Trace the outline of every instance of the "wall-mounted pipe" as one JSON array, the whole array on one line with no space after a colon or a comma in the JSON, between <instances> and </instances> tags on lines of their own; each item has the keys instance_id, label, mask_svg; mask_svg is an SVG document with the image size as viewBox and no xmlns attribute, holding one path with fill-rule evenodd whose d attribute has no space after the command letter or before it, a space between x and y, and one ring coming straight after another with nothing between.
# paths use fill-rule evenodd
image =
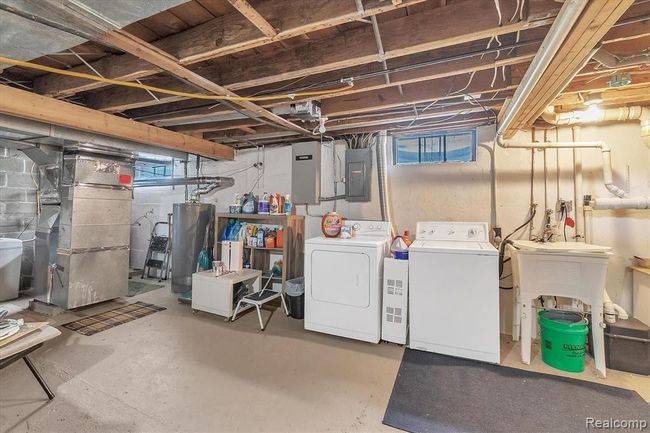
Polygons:
<instances>
[{"instance_id":1,"label":"wall-mounted pipe","mask_svg":"<svg viewBox=\"0 0 650 433\"><path fill-rule=\"evenodd\" d=\"M639 196L630 198L624 190L613 183L611 159L611 150L607 144L601 141L563 142L525 143L518 143L507 141L505 147L512 148L535 149L562 148L571 148L575 149L590 148L596 148L601 150L603 159L603 179L605 187L617 198L596 198L591 202L591 206L595 209L650 209L650 197Z\"/></svg>"},{"instance_id":2,"label":"wall-mounted pipe","mask_svg":"<svg viewBox=\"0 0 650 433\"><path fill-rule=\"evenodd\" d=\"M639 106L613 108L577 111L556 114L553 107L548 107L541 116L544 121L557 126L619 121L629 121L638 120L640 123L642 140L649 149L650 147L650 108Z\"/></svg>"},{"instance_id":3,"label":"wall-mounted pipe","mask_svg":"<svg viewBox=\"0 0 650 433\"><path fill-rule=\"evenodd\" d=\"M576 241L585 241L584 226L583 183L582 160L582 149L574 148L573 151L573 175L574 184L575 224ZM580 141L580 127L575 125L572 129L572 139L575 141Z\"/></svg>"}]
</instances>

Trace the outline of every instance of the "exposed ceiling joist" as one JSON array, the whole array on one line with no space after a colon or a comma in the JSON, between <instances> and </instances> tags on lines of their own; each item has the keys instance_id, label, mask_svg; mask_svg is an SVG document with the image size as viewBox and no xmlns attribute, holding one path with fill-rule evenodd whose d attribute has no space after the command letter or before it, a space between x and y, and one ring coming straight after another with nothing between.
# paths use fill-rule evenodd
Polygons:
<instances>
[{"instance_id":1,"label":"exposed ceiling joist","mask_svg":"<svg viewBox=\"0 0 650 433\"><path fill-rule=\"evenodd\" d=\"M104 135L199 155L214 159L223 159L230 160L234 159L234 150L227 146L141 123L36 94L4 85L0 85L0 113L12 115L23 118L35 120L75 129Z\"/></svg>"},{"instance_id":2,"label":"exposed ceiling joist","mask_svg":"<svg viewBox=\"0 0 650 433\"><path fill-rule=\"evenodd\" d=\"M117 48L155 65L168 72L177 78L216 95L238 98L236 94L211 81L204 78L179 64L178 59L149 43L118 28L116 29L114 24L88 7L82 7L72 2L63 2L52 0L39 0L39 4L45 17L34 15L30 17L38 22L43 21L52 22L49 14L53 14L57 22L57 28L66 31L74 32L73 27L81 27L95 40L108 46ZM305 135L312 135L309 131L249 101L234 99L234 103L276 124Z\"/></svg>"},{"instance_id":3,"label":"exposed ceiling joist","mask_svg":"<svg viewBox=\"0 0 650 433\"><path fill-rule=\"evenodd\" d=\"M268 38L272 38L276 36L278 32L256 9L252 7L248 1L244 0L228 0L230 4L244 16Z\"/></svg>"},{"instance_id":4,"label":"exposed ceiling joist","mask_svg":"<svg viewBox=\"0 0 650 433\"><path fill-rule=\"evenodd\" d=\"M429 101L463 97L464 94L471 94L501 90L509 90L515 87L519 83L512 80L507 67L505 80L499 71L495 77L493 71L485 71L451 77L437 79L404 86L402 95L396 88L385 89L325 100L322 105L322 112L329 117L340 116L355 113L374 111Z\"/></svg>"},{"instance_id":5,"label":"exposed ceiling joist","mask_svg":"<svg viewBox=\"0 0 650 433\"><path fill-rule=\"evenodd\" d=\"M255 9L279 30L273 38L260 34L259 30L238 12L234 12L156 41L153 45L179 59L181 64L186 65L220 57L348 22L361 17L365 17L397 9L391 3L384 1L373 1L365 7L363 15L359 15L353 1L347 0L332 0L315 2L311 0L276 0L263 2ZM92 67L108 78L126 80L132 80L149 76L157 73L162 70L130 54L108 56L91 63ZM34 87L37 92L52 96L68 96L80 92L105 87L107 84L48 74L35 80ZM406 0L399 7L420 3L425 0ZM83 65L70 69L77 72L88 72L88 68ZM287 11L301 11L300 14L288 14Z\"/></svg>"},{"instance_id":6,"label":"exposed ceiling joist","mask_svg":"<svg viewBox=\"0 0 650 433\"><path fill-rule=\"evenodd\" d=\"M545 2L547 9L540 10L538 14L529 16L527 21L499 23L492 0L460 0L442 8L437 8L382 23L382 39L387 59L399 57L492 37L548 24L553 20L547 16L557 13L559 6L554 2ZM368 26L351 30L326 40L312 42L306 46L207 67L196 71L206 78L219 83L231 90L264 85L363 64L377 62L377 50L372 28ZM91 107L106 111L119 111L174 101L182 98L162 96L156 101L146 94L135 89L111 89L88 95L87 102ZM185 86L172 79L163 78L150 81L152 85L177 90L189 90ZM502 16L511 16L516 6L516 1L501 0ZM415 32L411 29L426 29L426 31ZM472 22L469 29L465 22Z\"/></svg>"},{"instance_id":7,"label":"exposed ceiling joist","mask_svg":"<svg viewBox=\"0 0 650 433\"><path fill-rule=\"evenodd\" d=\"M177 62L177 60L150 44L122 30L114 30L101 36L101 42L117 47L160 67L177 77L213 94L234 97L239 97L235 93L191 71ZM311 133L305 129L267 110L252 102L244 100L234 100L233 103L249 110L259 116L267 119L276 124L302 134L309 136Z\"/></svg>"},{"instance_id":8,"label":"exposed ceiling joist","mask_svg":"<svg viewBox=\"0 0 650 433\"><path fill-rule=\"evenodd\" d=\"M524 64L532 60L534 49L525 49L520 56L518 52L514 52L511 56L504 54L496 62L492 56L481 59L479 57L461 60L457 62L397 73L391 76L391 82L388 84L380 77L362 81L356 86L339 94L327 95L321 98L321 102L327 105L329 99L341 100L345 96L357 95L362 96L368 92L392 88L402 85L412 84L425 81L430 83L437 79L459 75L459 81L466 80L468 75L475 71L489 71L483 75L488 75L492 78L502 74L501 67L516 64ZM148 119L140 119L146 121L168 126L185 122L203 121L207 122L232 111L224 107L213 108L208 106L200 108L184 110L174 114L165 114ZM272 107L280 104L270 103L262 106ZM303 98L296 101L310 99Z\"/></svg>"},{"instance_id":9,"label":"exposed ceiling joist","mask_svg":"<svg viewBox=\"0 0 650 433\"><path fill-rule=\"evenodd\" d=\"M545 109L557 97L584 65L585 61L599 42L617 21L634 2L634 0L592 0L587 5L548 67L541 77L524 103L508 130L504 132L504 138L512 138L516 131L531 125Z\"/></svg>"}]
</instances>

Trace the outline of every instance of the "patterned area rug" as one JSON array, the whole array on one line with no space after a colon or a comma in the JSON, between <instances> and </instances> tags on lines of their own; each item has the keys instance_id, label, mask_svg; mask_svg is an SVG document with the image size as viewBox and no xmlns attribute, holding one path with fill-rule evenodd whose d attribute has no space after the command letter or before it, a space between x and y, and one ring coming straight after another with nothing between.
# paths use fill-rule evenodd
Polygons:
<instances>
[{"instance_id":1,"label":"patterned area rug","mask_svg":"<svg viewBox=\"0 0 650 433\"><path fill-rule=\"evenodd\" d=\"M156 312L165 310L167 308L142 302L135 303L126 305L98 314L86 317L63 325L66 328L84 335L89 336L137 319L143 317L147 316Z\"/></svg>"}]
</instances>

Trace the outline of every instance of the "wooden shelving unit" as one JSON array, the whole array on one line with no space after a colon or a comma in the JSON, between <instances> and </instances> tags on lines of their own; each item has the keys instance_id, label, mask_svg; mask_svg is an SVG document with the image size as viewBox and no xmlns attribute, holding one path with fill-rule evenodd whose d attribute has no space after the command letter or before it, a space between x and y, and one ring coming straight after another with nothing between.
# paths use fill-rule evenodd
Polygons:
<instances>
[{"instance_id":1,"label":"wooden shelving unit","mask_svg":"<svg viewBox=\"0 0 650 433\"><path fill-rule=\"evenodd\" d=\"M229 219L235 219L256 224L281 226L284 233L283 246L279 248L269 248L244 246L244 249L250 252L251 268L262 270L264 280L271 278L283 284L286 280L302 276L304 271L304 217L296 215L273 215L217 213L217 219L216 223L214 257L220 261L221 247L220 237L227 225ZM273 264L270 260L270 254L282 254L283 268L282 278L270 276L270 270ZM267 282L263 281L262 286Z\"/></svg>"}]
</instances>

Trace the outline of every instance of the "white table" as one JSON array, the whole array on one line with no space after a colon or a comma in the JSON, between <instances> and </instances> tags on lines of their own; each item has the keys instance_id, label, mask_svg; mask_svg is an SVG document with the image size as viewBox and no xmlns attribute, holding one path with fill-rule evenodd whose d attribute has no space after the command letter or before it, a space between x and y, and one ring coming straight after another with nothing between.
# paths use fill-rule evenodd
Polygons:
<instances>
[{"instance_id":1,"label":"white table","mask_svg":"<svg viewBox=\"0 0 650 433\"><path fill-rule=\"evenodd\" d=\"M47 325L46 326L6 345L0 348L0 370L15 362L22 359L28 367L50 400L54 399L55 395L31 361L28 356L32 352L42 346L45 342L57 337L62 333L59 330L51 326Z\"/></svg>"},{"instance_id":2,"label":"white table","mask_svg":"<svg viewBox=\"0 0 650 433\"><path fill-rule=\"evenodd\" d=\"M244 269L240 271L228 273L220 276L214 276L213 271L207 271L194 273L192 277L192 309L196 311L203 311L222 316L229 320L233 315L234 310L233 291L235 285L242 282L250 282L253 288L253 292L260 292L262 271L254 269Z\"/></svg>"},{"instance_id":3,"label":"white table","mask_svg":"<svg viewBox=\"0 0 650 433\"><path fill-rule=\"evenodd\" d=\"M521 357L523 363L530 364L533 321L537 320L533 301L540 296L558 296L578 299L584 303L591 305L593 347L596 369L600 377L606 377L604 342L604 331L603 302L605 277L610 253L597 251L591 252L560 251L556 252L511 248L513 264L515 299L513 321L513 340L517 339L519 323L521 327Z\"/></svg>"}]
</instances>

